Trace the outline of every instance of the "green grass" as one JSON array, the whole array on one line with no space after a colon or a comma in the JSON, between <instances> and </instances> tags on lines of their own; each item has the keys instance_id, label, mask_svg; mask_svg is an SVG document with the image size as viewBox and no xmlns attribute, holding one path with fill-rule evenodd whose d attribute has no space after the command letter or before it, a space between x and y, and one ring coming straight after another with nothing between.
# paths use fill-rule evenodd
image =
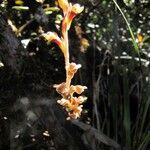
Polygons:
<instances>
[{"instance_id":1,"label":"green grass","mask_svg":"<svg viewBox=\"0 0 150 150\"><path fill-rule=\"evenodd\" d=\"M120 7L115 0L113 0L114 3L116 7L117 7L121 14L126 23L128 29L130 33L132 39L132 43L134 47L134 49L138 54L139 56L139 48L136 42L134 34L129 22L126 17L124 13L123 12Z\"/></svg>"}]
</instances>

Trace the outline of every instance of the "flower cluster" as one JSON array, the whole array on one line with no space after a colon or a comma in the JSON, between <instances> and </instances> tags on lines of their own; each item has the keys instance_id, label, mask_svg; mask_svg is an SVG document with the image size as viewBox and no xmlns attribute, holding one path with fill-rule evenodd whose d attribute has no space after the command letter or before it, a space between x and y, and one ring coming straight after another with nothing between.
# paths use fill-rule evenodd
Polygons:
<instances>
[{"instance_id":1,"label":"flower cluster","mask_svg":"<svg viewBox=\"0 0 150 150\"><path fill-rule=\"evenodd\" d=\"M54 85L54 88L55 86L57 92L62 95L62 99L57 101L57 102L65 108L68 113L69 117L66 119L69 120L71 118L77 119L76 118L80 117L82 110L83 105L81 105L87 98L82 96L76 97L73 96L74 93L80 94L86 89L88 88L86 86L76 85L71 85L68 90L66 87L66 83L64 81L63 83Z\"/></svg>"},{"instance_id":2,"label":"flower cluster","mask_svg":"<svg viewBox=\"0 0 150 150\"><path fill-rule=\"evenodd\" d=\"M66 81L60 84L55 84L54 87L58 93L62 96L62 99L57 101L57 102L65 108L68 113L69 117L67 119L73 118L74 119L80 117L82 109L82 105L81 105L86 99L86 97L81 96L75 97L73 93L80 94L87 88L86 86L76 85L71 85L71 81L74 76L74 75L81 66L80 64L70 63L69 60L69 52L68 33L69 28L70 30L71 23L73 19L75 16L83 11L84 7L79 5L80 4L74 4L70 3L66 0L58 0L59 7L63 10L63 17L61 31L62 29L62 35L60 38L57 33L53 32L48 32L41 35L46 39L48 43L53 42L57 44L60 48L64 56L65 61L66 77Z\"/></svg>"}]
</instances>

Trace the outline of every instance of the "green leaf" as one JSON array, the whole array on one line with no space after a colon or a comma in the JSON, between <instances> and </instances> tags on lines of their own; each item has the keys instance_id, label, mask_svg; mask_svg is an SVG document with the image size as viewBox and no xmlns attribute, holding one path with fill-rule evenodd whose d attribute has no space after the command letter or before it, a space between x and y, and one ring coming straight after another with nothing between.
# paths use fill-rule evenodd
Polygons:
<instances>
[{"instance_id":1,"label":"green leaf","mask_svg":"<svg viewBox=\"0 0 150 150\"><path fill-rule=\"evenodd\" d=\"M25 6L13 6L12 9L21 10L29 10L29 7Z\"/></svg>"}]
</instances>

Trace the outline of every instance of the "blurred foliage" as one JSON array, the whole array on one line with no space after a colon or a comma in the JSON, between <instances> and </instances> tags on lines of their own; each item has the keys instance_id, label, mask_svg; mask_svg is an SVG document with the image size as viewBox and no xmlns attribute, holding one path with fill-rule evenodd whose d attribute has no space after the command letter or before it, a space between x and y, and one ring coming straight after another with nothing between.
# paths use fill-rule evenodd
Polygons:
<instances>
[{"instance_id":1,"label":"blurred foliage","mask_svg":"<svg viewBox=\"0 0 150 150\"><path fill-rule=\"evenodd\" d=\"M0 2L0 11L1 19L4 17L12 31L13 36L8 36L9 32L3 32L2 20L0 23L0 77L0 115L1 119L0 132L4 131L5 138L9 133L7 128L11 128L11 134L15 136L10 138L13 141L5 140L13 143L11 149L17 149L21 146L25 149L49 149L46 147L55 147L60 150L75 149L81 149L82 145L84 150L117 149L119 145L111 144L115 141L121 146L121 149L132 150L148 150L150 145L150 62L150 21L149 0L115 0L121 11L118 10L113 0L69 0L72 2L77 2L84 5L85 9L83 13L77 17L73 23L69 33L71 60L77 63L82 64L82 68L74 80L74 83L86 85L88 88L86 95L88 99L84 106L85 111L81 117L80 121L90 125L102 136L101 132L108 136L100 137L94 134L98 142L91 141L94 132L85 132L84 134L78 129L72 127L69 123L65 121L65 113L54 102L54 106L50 104L52 100L40 100L40 98L53 99L57 99L57 95L52 87L54 83L59 83L65 79L65 74L63 56L60 50L55 44L47 45L40 35L44 32L53 31L59 33L60 25L62 18L62 13L58 7L55 0L4 0ZM22 97L27 97L31 104L27 107L22 101ZM47 135L47 131L52 133L51 141ZM135 51L135 47L132 43L137 44L139 52ZM70 139L67 144L63 138ZM4 45L3 37L8 40ZM0 148L4 148L4 144L0 143ZM134 42L131 31L136 40ZM50 129L55 126L54 131ZM123 18L122 13L127 20ZM27 119L30 117L35 119ZM78 138L82 135L82 139ZM0 139L4 139L1 135ZM109 138L114 140L113 142ZM34 140L37 140L36 144Z\"/></svg>"}]
</instances>

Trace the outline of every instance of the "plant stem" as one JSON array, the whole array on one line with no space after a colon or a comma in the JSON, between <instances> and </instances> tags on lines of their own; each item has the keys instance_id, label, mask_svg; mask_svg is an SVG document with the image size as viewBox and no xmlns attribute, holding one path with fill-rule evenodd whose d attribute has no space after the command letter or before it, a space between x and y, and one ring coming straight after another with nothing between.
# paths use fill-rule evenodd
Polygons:
<instances>
[{"instance_id":1,"label":"plant stem","mask_svg":"<svg viewBox=\"0 0 150 150\"><path fill-rule=\"evenodd\" d=\"M69 89L71 82L71 80L68 75L69 71L69 63L70 65L69 58L70 60L69 52L69 48L68 35L68 31L67 29L63 35L64 35L65 50L65 55L64 53L65 57L65 62L66 76L66 88Z\"/></svg>"}]
</instances>

